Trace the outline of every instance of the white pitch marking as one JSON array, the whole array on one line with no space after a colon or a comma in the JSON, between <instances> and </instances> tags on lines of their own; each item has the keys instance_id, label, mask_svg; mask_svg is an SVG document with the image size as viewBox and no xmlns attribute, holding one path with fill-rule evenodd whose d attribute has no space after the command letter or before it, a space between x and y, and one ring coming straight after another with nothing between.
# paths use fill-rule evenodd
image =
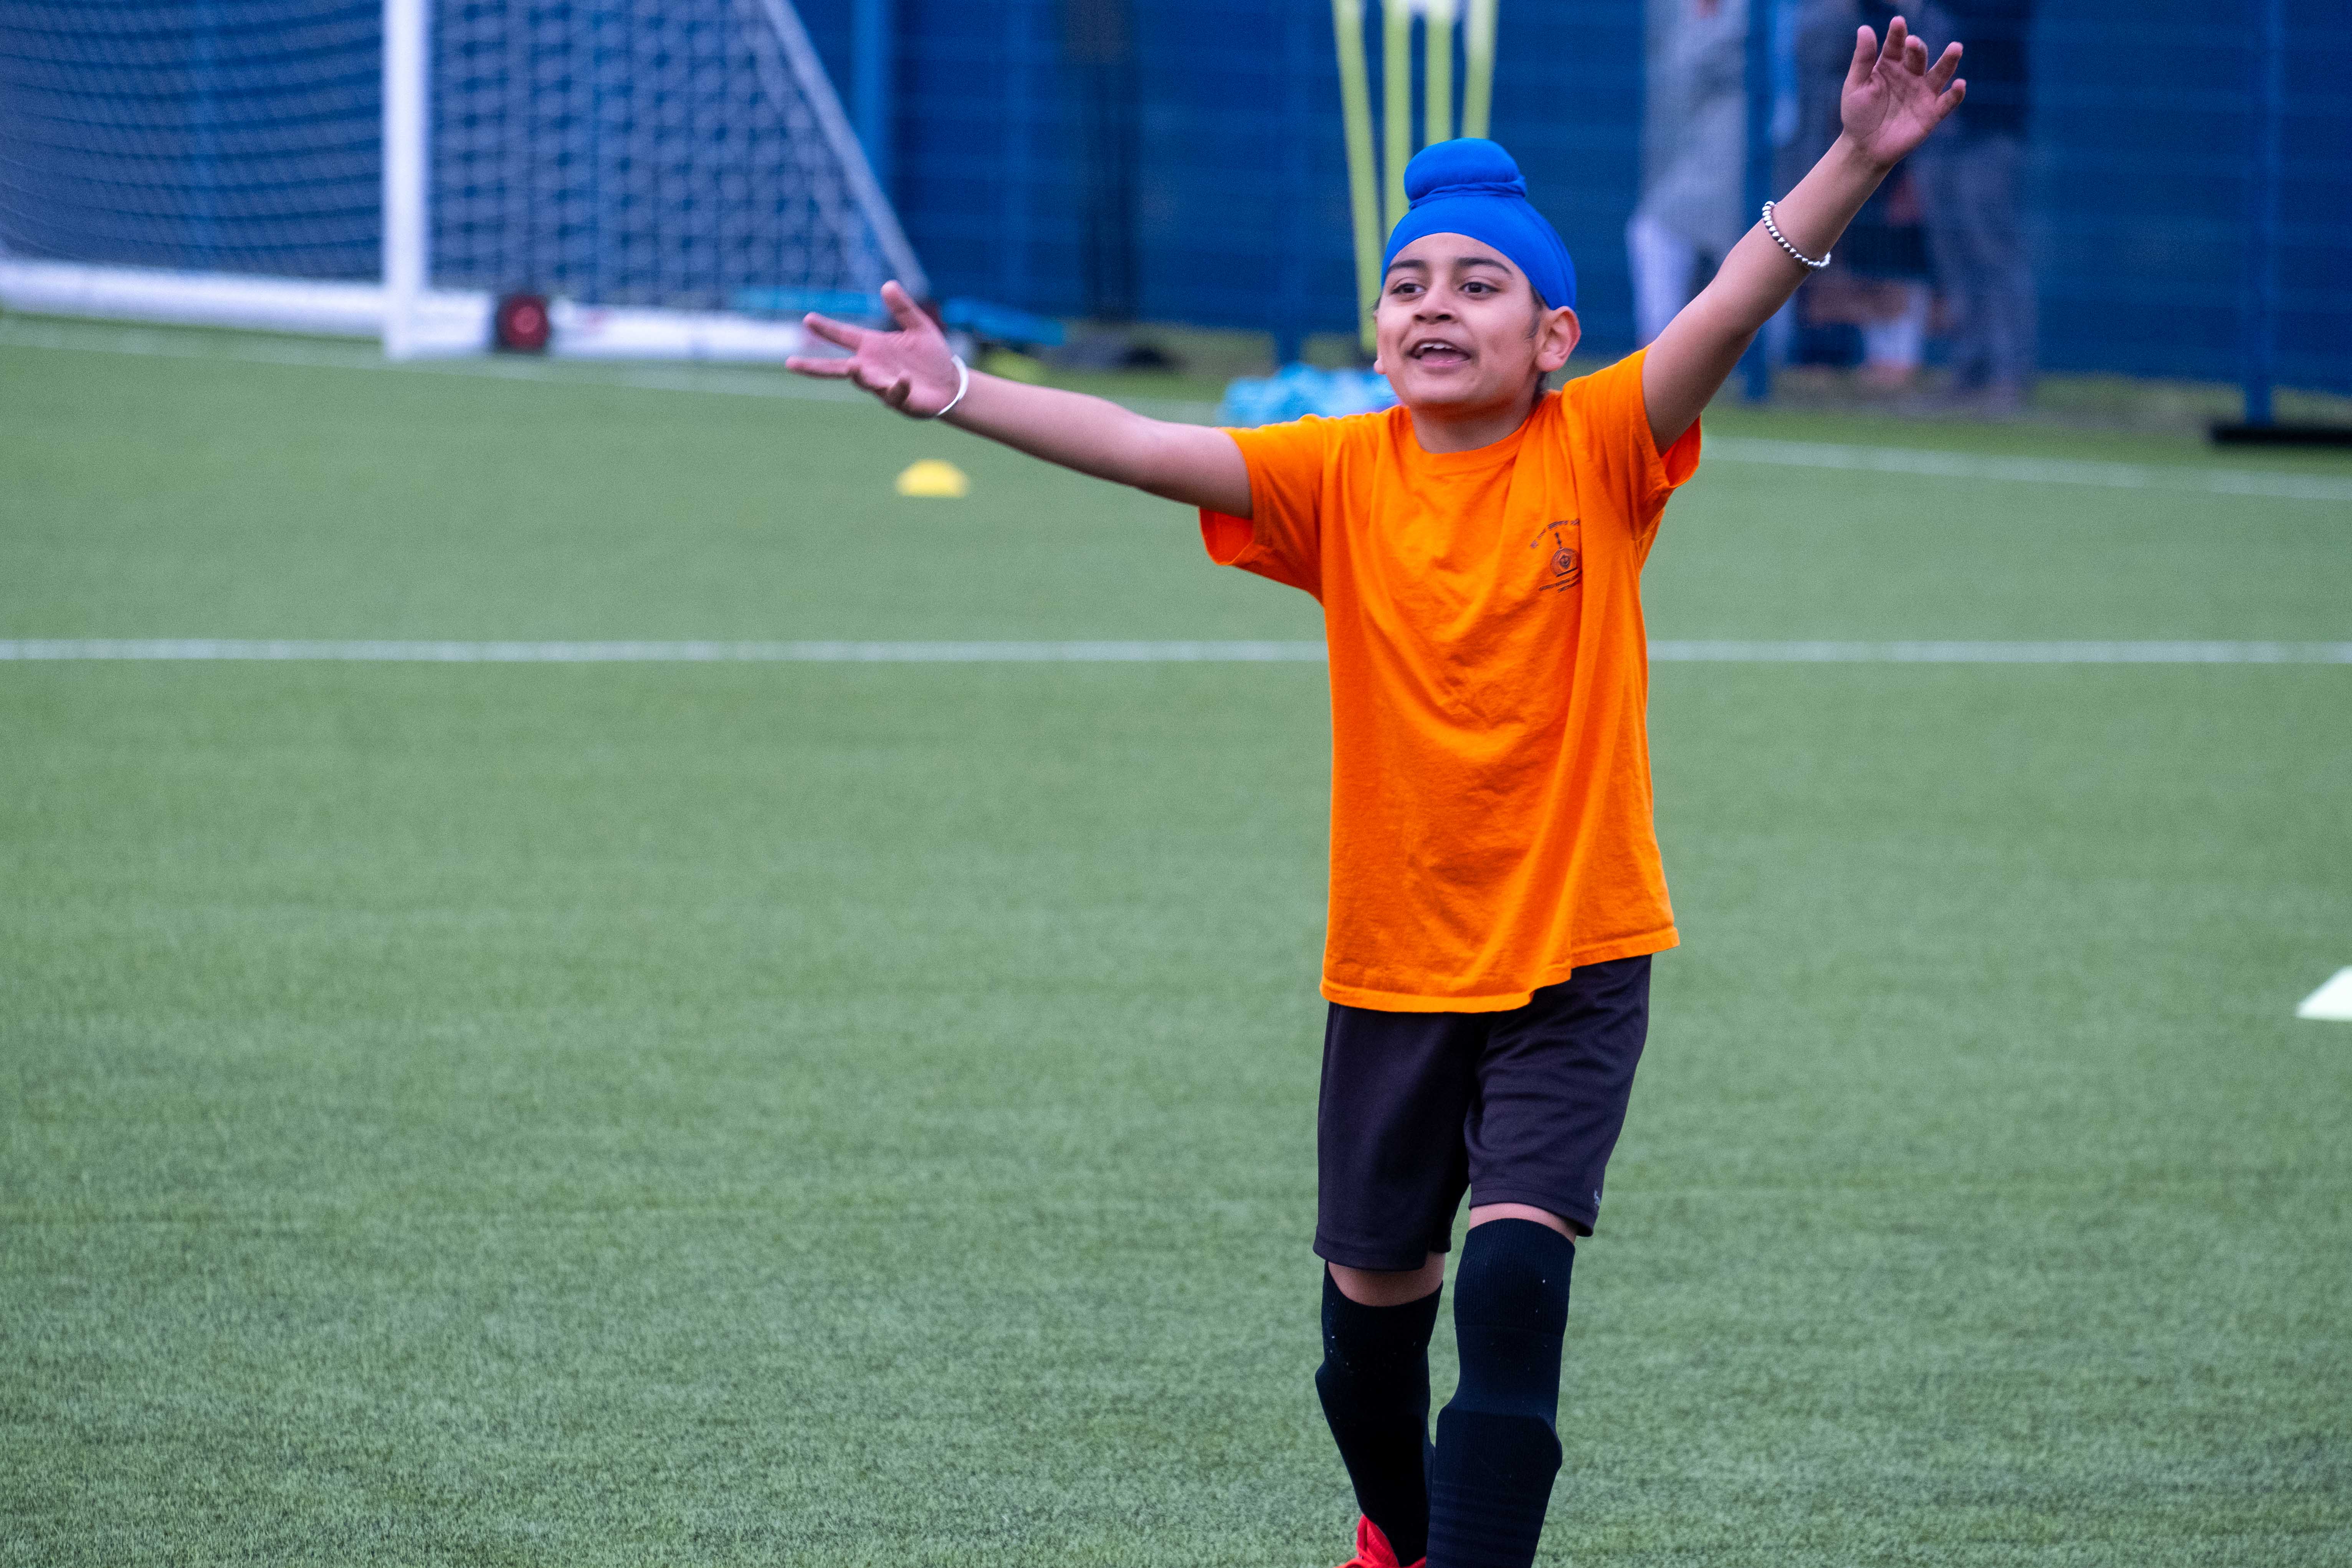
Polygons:
<instances>
[{"instance_id":1,"label":"white pitch marking","mask_svg":"<svg viewBox=\"0 0 2352 1568\"><path fill-rule=\"evenodd\" d=\"M310 368L376 371L840 402L862 400L866 395L833 383L815 382L784 373L683 364L610 370L589 363L490 356L391 362L358 342L218 338L173 328L121 328L70 321L0 319L0 346L194 359L218 359ZM1727 437L1710 437L1705 448L1709 461L2250 498L2352 503L2352 478L2281 471L1990 456L1938 450ZM1129 398L1117 400L1138 412L1179 422L1214 423L1215 405L1190 400Z\"/></svg>"},{"instance_id":2,"label":"white pitch marking","mask_svg":"<svg viewBox=\"0 0 2352 1568\"><path fill-rule=\"evenodd\" d=\"M58 320L23 321L0 319L0 346L205 361L218 360L309 369L370 371L541 383L618 386L640 390L699 392L838 402L862 401L867 395L850 387L784 373L685 362L634 366L592 362L551 362L528 357L481 355L391 362L362 341L303 338L215 338L169 327L113 328Z\"/></svg>"},{"instance_id":3,"label":"white pitch marking","mask_svg":"<svg viewBox=\"0 0 2352 1568\"><path fill-rule=\"evenodd\" d=\"M1723 437L1706 442L1706 458L1727 462L2130 489L2185 491L2217 495L2352 502L2352 479L2272 471L2146 465L2071 459L1993 457L1945 451Z\"/></svg>"},{"instance_id":4,"label":"white pitch marking","mask_svg":"<svg viewBox=\"0 0 2352 1568\"><path fill-rule=\"evenodd\" d=\"M2204 641L1702 641L1660 640L1650 643L1649 657L1654 662L1755 663L2101 664L2205 665L2210 664L2352 664L2352 642Z\"/></svg>"},{"instance_id":5,"label":"white pitch marking","mask_svg":"<svg viewBox=\"0 0 2352 1568\"><path fill-rule=\"evenodd\" d=\"M2297 1006L2295 1016L2302 1019L2352 1022L2352 965L2339 970Z\"/></svg>"},{"instance_id":6,"label":"white pitch marking","mask_svg":"<svg viewBox=\"0 0 2352 1568\"><path fill-rule=\"evenodd\" d=\"M1320 662L1328 657L1323 642L1299 640L1150 641L579 641L332 640L185 638L182 639L0 639L0 661L305 661L420 663L1022 663ZM2352 642L1988 642L1661 641L1652 643L1649 656L1656 662L2062 665L2352 665Z\"/></svg>"},{"instance_id":7,"label":"white pitch marking","mask_svg":"<svg viewBox=\"0 0 2352 1568\"><path fill-rule=\"evenodd\" d=\"M493 641L158 639L26 639L0 642L0 660L315 661L463 663L814 662L825 663L1013 663L1313 662L1326 658L1324 644L1309 641Z\"/></svg>"}]
</instances>

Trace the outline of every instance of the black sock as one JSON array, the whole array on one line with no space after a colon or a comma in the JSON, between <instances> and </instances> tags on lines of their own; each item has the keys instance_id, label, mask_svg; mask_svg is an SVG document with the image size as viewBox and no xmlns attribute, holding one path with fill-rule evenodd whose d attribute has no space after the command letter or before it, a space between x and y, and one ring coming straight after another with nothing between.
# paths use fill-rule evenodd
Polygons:
<instances>
[{"instance_id":1,"label":"black sock","mask_svg":"<svg viewBox=\"0 0 2352 1568\"><path fill-rule=\"evenodd\" d=\"M1363 1514L1378 1526L1406 1568L1425 1555L1429 1510L1425 1455L1430 1399L1427 1351L1443 1289L1417 1300L1392 1307L1370 1307L1347 1299L1325 1270L1322 1318L1325 1357L1314 1382Z\"/></svg>"},{"instance_id":2,"label":"black sock","mask_svg":"<svg viewBox=\"0 0 2352 1568\"><path fill-rule=\"evenodd\" d=\"M1574 1246L1564 1236L1535 1221L1500 1218L1469 1230L1455 1279L1455 1315L1462 1373L1456 1394L1440 1415L1429 1486L1429 1568L1528 1568L1534 1557L1560 1458L1555 1426Z\"/></svg>"}]
</instances>

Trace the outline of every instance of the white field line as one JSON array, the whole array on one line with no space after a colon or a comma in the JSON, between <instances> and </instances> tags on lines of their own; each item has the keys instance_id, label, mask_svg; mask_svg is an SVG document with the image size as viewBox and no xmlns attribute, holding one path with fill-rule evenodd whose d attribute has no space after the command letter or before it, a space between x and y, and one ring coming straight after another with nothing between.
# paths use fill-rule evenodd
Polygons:
<instances>
[{"instance_id":1,"label":"white field line","mask_svg":"<svg viewBox=\"0 0 2352 1568\"><path fill-rule=\"evenodd\" d=\"M1326 658L1322 642L1302 641L492 641L155 639L0 640L0 660L243 661L261 660L451 663L1024 663L1318 662Z\"/></svg>"},{"instance_id":2,"label":"white field line","mask_svg":"<svg viewBox=\"0 0 2352 1568\"><path fill-rule=\"evenodd\" d=\"M0 318L0 346L192 360L215 360L318 369L378 371L529 382L619 386L644 390L699 392L840 402L862 400L866 395L846 386L783 373L687 363L630 365L624 362L553 362L525 356L479 355L389 361L375 347L357 342L304 338L215 338L163 327L105 327L91 323Z\"/></svg>"},{"instance_id":3,"label":"white field line","mask_svg":"<svg viewBox=\"0 0 2352 1568\"><path fill-rule=\"evenodd\" d=\"M2298 1005L2295 1016L2304 1019L2352 1022L2352 965L2339 970Z\"/></svg>"},{"instance_id":4,"label":"white field line","mask_svg":"<svg viewBox=\"0 0 2352 1568\"><path fill-rule=\"evenodd\" d=\"M226 639L0 639L0 661L306 661L395 663L1074 663L1321 662L1326 645L1314 641L514 641ZM2160 641L1973 642L1701 641L1663 640L1650 644L1650 658L1656 662L2081 665L2352 665L2352 642Z\"/></svg>"},{"instance_id":5,"label":"white field line","mask_svg":"<svg viewBox=\"0 0 2352 1568\"><path fill-rule=\"evenodd\" d=\"M2352 502L2352 478L2256 470L2140 465L2105 461L1997 457L1923 449L1870 447L1727 437L1706 442L1705 459L1746 464L1825 468L1966 479L1998 480L2124 489L2183 491L2215 495Z\"/></svg>"},{"instance_id":6,"label":"white field line","mask_svg":"<svg viewBox=\"0 0 2352 1568\"><path fill-rule=\"evenodd\" d=\"M1653 640L1648 652L1654 662L1759 663L2092 664L2231 665L2258 664L2352 665L2352 642L2200 641L1689 641Z\"/></svg>"},{"instance_id":7,"label":"white field line","mask_svg":"<svg viewBox=\"0 0 2352 1568\"><path fill-rule=\"evenodd\" d=\"M861 400L866 395L844 386L782 373L684 364L634 367L501 355L388 362L372 346L319 340L217 339L167 328L128 328L62 321L0 319L0 346L356 370L840 402ZM1719 436L1706 442L1706 460L1716 462L2247 498L2352 503L2352 477L2268 470L2001 457L1934 450ZM1190 423L1213 423L1216 406L1192 400L1126 398L1126 405L1149 416Z\"/></svg>"}]
</instances>

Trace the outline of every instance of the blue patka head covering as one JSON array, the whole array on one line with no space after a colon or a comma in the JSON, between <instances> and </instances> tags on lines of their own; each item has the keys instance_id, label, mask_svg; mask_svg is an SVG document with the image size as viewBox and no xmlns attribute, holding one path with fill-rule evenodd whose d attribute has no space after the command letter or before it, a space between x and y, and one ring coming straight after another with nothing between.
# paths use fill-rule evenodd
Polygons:
<instances>
[{"instance_id":1,"label":"blue patka head covering","mask_svg":"<svg viewBox=\"0 0 2352 1568\"><path fill-rule=\"evenodd\" d=\"M1412 159L1403 174L1409 209L1390 236L1382 264L1383 276L1403 246L1433 233L1457 233L1492 246L1521 269L1546 308L1574 307L1575 270L1565 244L1552 226L1527 200L1525 180L1512 156L1496 142L1482 138L1462 138L1431 144Z\"/></svg>"}]
</instances>

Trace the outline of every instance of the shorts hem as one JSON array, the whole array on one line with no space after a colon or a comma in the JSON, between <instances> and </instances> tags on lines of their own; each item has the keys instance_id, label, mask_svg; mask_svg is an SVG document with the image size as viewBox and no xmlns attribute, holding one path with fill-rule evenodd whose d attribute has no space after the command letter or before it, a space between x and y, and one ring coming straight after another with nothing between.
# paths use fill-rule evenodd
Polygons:
<instances>
[{"instance_id":1,"label":"shorts hem","mask_svg":"<svg viewBox=\"0 0 2352 1568\"><path fill-rule=\"evenodd\" d=\"M1591 1235L1597 1226L1598 1206L1591 1204L1569 1205L1561 1203L1555 1194L1527 1189L1505 1187L1492 1190L1475 1190L1470 1194L1466 1207L1473 1208L1497 1204L1517 1204L1538 1208L1566 1221L1584 1235Z\"/></svg>"},{"instance_id":2,"label":"shorts hem","mask_svg":"<svg viewBox=\"0 0 2352 1568\"><path fill-rule=\"evenodd\" d=\"M1333 1242L1318 1232L1315 1238L1312 1250L1319 1258L1339 1267L1380 1272L1408 1272L1423 1267L1429 1252L1444 1254L1451 1249L1450 1235L1439 1245L1422 1247L1420 1254L1402 1263L1394 1260L1403 1255L1402 1250L1386 1250L1374 1247L1354 1247Z\"/></svg>"}]
</instances>

